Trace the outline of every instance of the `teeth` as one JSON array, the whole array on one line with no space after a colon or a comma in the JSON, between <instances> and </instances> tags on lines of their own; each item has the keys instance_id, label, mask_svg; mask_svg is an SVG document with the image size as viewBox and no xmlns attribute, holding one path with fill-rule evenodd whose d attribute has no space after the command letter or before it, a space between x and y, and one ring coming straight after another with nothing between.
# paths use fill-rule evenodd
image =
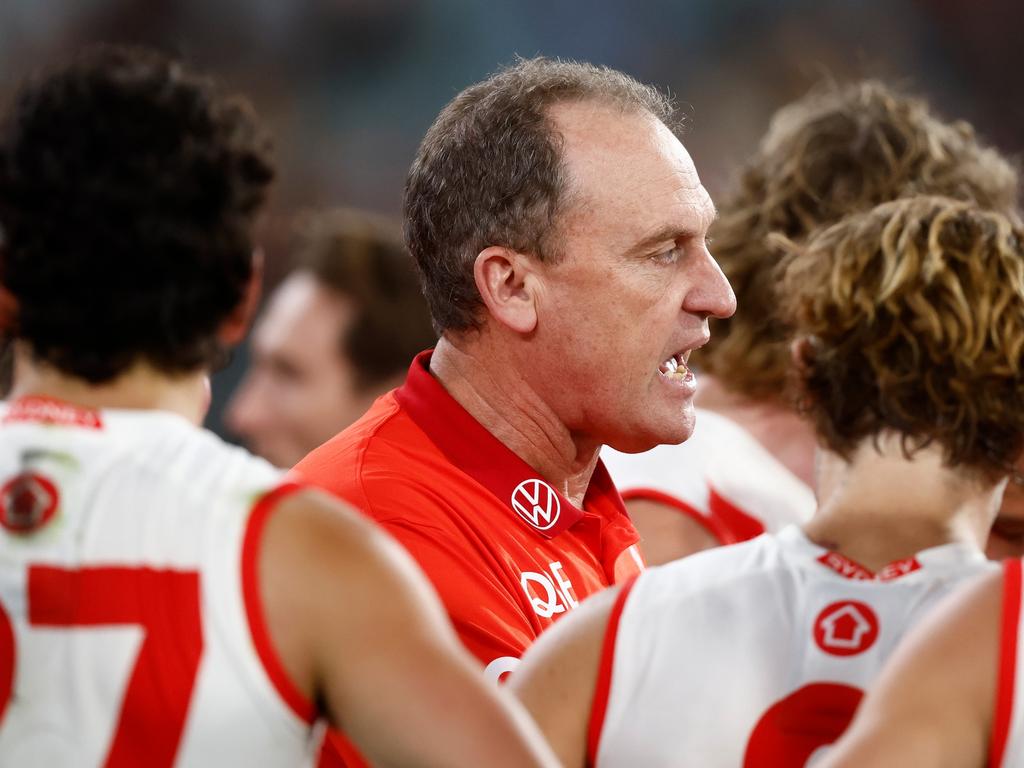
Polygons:
<instances>
[{"instance_id":1,"label":"teeth","mask_svg":"<svg viewBox=\"0 0 1024 768\"><path fill-rule=\"evenodd\" d=\"M676 355L663 362L659 367L659 372L665 376L675 375L681 377L685 377L689 372L685 359L685 355Z\"/></svg>"}]
</instances>

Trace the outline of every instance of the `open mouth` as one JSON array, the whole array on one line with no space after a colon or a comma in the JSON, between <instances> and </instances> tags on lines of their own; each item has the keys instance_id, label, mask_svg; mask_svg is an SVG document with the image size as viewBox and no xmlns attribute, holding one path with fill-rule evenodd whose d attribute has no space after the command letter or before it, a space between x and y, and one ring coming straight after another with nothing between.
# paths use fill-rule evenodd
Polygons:
<instances>
[{"instance_id":1,"label":"open mouth","mask_svg":"<svg viewBox=\"0 0 1024 768\"><path fill-rule=\"evenodd\" d=\"M659 365L659 373L664 376L671 378L685 379L691 375L687 363L689 355L689 351L677 353Z\"/></svg>"}]
</instances>

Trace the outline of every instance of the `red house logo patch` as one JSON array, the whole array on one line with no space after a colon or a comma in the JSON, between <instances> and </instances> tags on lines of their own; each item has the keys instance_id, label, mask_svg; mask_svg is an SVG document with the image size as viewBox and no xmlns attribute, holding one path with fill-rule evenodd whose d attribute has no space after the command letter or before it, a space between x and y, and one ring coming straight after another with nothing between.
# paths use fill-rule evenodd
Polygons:
<instances>
[{"instance_id":1,"label":"red house logo patch","mask_svg":"<svg viewBox=\"0 0 1024 768\"><path fill-rule=\"evenodd\" d=\"M49 479L35 472L25 472L16 476L0 487L0 526L16 534L26 534L43 527L53 516L57 508L59 496L56 487Z\"/></svg>"},{"instance_id":2,"label":"red house logo patch","mask_svg":"<svg viewBox=\"0 0 1024 768\"><path fill-rule=\"evenodd\" d=\"M814 623L814 639L819 648L826 653L839 656L852 656L868 650L876 641L879 633L879 624L876 614L867 604L857 601L840 601L827 606L818 616Z\"/></svg>"}]
</instances>

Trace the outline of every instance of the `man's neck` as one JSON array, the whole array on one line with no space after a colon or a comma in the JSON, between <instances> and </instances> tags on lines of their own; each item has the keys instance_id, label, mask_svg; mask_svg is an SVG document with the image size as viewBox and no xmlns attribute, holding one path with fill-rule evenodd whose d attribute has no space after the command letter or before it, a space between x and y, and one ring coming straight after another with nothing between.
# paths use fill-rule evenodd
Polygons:
<instances>
[{"instance_id":1,"label":"man's neck","mask_svg":"<svg viewBox=\"0 0 1024 768\"><path fill-rule=\"evenodd\" d=\"M848 463L832 452L822 451L819 456L818 485L819 510L804 527L806 534L818 544L837 551L874 570L932 547L959 542L982 550L1000 503L1005 482L989 482L963 469L952 469L943 465L941 450L935 445L917 452L911 461L904 457L898 436L889 434L880 438L877 450L870 438L864 440Z\"/></svg>"},{"instance_id":2,"label":"man's neck","mask_svg":"<svg viewBox=\"0 0 1024 768\"><path fill-rule=\"evenodd\" d=\"M528 464L577 507L581 507L599 456L600 444L575 437L521 375L517 366L489 347L484 355L481 348L488 341L457 342L441 337L431 358L430 371L451 396L497 439Z\"/></svg>"},{"instance_id":3,"label":"man's neck","mask_svg":"<svg viewBox=\"0 0 1024 768\"><path fill-rule=\"evenodd\" d=\"M83 379L63 373L53 367L34 360L24 349L15 348L13 385L9 396L11 400L29 396L51 397L87 409L104 409L157 410L177 413L197 425L202 422L209 404L209 380L203 371L177 376L169 376L139 362L109 382L92 384Z\"/></svg>"}]
</instances>

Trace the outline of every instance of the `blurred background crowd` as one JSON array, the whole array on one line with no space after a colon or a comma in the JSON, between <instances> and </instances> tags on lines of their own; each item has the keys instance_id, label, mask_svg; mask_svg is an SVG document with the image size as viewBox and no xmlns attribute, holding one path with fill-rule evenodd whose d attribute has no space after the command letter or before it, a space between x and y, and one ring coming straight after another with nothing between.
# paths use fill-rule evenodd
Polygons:
<instances>
[{"instance_id":1,"label":"blurred background crowd","mask_svg":"<svg viewBox=\"0 0 1024 768\"><path fill-rule=\"evenodd\" d=\"M499 1L417 0L6 0L0 4L0 98L6 100L21 77L88 41L141 42L172 51L248 95L275 136L279 174L264 229L267 297L295 265L301 269L271 307L283 325L306 322L301 313L321 310L357 336L376 321L360 311L362 304L386 305L388 316L418 318L384 345L394 349L394 361L375 359L374 350L345 350L369 359L370 375L338 362L318 385L350 389L353 401L301 428L329 432L296 436L296 443L325 439L348 418L343 411L364 408L366 391L399 381L412 351L431 345L429 324L415 307L415 286L403 272L366 267L394 257L366 255L396 237L403 182L418 143L439 109L460 90L518 56L544 55L580 59L617 68L673 92L688 120L684 139L712 196L721 191L764 132L771 113L821 80L875 76L927 97L940 114L970 120L984 139L1014 156L1024 147L1024 105L1018 73L1024 70L1024 49L1018 41L1022 8L1013 0L647 0L629 3L612 0ZM303 454L294 445L260 446L259 393L283 407L289 382L304 374L297 362L273 357L274 328L257 324L253 339L264 335L264 354L247 345L216 378L208 426L230 438L244 437L285 466ZM297 331L310 366L324 361L309 331ZM326 276L318 265L333 248L350 266ZM334 210L341 207L373 213L370 218ZM333 332L323 339L326 348L338 341ZM238 388L253 359L250 378ZM296 220L306 222L296 238Z\"/></svg>"}]
</instances>

